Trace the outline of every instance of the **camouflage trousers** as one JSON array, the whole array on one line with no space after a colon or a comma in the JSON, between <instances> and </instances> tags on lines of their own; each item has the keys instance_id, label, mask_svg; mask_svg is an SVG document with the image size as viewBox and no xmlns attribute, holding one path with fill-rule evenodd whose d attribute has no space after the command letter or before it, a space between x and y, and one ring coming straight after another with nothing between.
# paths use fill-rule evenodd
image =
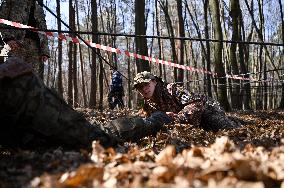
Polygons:
<instances>
[{"instance_id":1,"label":"camouflage trousers","mask_svg":"<svg viewBox=\"0 0 284 188\"><path fill-rule=\"evenodd\" d=\"M18 50L10 51L9 54L10 56L15 57L21 58L24 62L29 63L33 66L34 71L41 77L39 78L43 78L43 72L44 68L43 65L44 65L41 59L41 57L39 49L39 44L36 43L38 42L34 40L29 38L25 38L22 42L21 40L20 48L16 49Z\"/></svg>"},{"instance_id":2,"label":"camouflage trousers","mask_svg":"<svg viewBox=\"0 0 284 188\"><path fill-rule=\"evenodd\" d=\"M209 102L205 104L205 107L203 112L201 116L201 121L200 125L204 130L215 131L221 130L224 129L231 129L239 127L239 123L232 120L228 117L226 115L219 105L217 105L213 104Z\"/></svg>"},{"instance_id":3,"label":"camouflage trousers","mask_svg":"<svg viewBox=\"0 0 284 188\"><path fill-rule=\"evenodd\" d=\"M108 135L96 125L91 124L79 113L73 109L62 99L55 93L45 86L41 79L38 78L38 76L31 72L18 76L9 77L7 70L13 72L9 69L9 65L16 62L19 68L27 65L17 58L9 58L4 64L0 65L0 120L1 124L0 129L0 144L4 145L27 146L44 144L45 145L58 145L74 147L90 147L93 140L99 140L102 145L107 147L115 144L117 142L113 138ZM3 72L1 77L1 71Z\"/></svg>"},{"instance_id":4,"label":"camouflage trousers","mask_svg":"<svg viewBox=\"0 0 284 188\"><path fill-rule=\"evenodd\" d=\"M161 130L164 124L172 123L172 119L165 113L160 111L157 111L152 113L150 117L144 118L134 117L136 118L119 118L109 122L102 128L109 134L123 141L136 141L146 136L154 135L160 130ZM200 122L199 126L205 130L212 131L216 131L224 129L228 129L235 128L239 126L238 124L227 117L222 109L217 105L207 103L200 117Z\"/></svg>"},{"instance_id":5,"label":"camouflage trousers","mask_svg":"<svg viewBox=\"0 0 284 188\"><path fill-rule=\"evenodd\" d=\"M122 141L136 141L146 136L155 135L158 131L162 129L163 125L171 122L171 118L170 117L166 115L166 113L159 111L157 111L152 113L150 117L144 118L137 117L129 118L119 118L114 120L107 123L103 128L107 133L117 138Z\"/></svg>"}]
</instances>

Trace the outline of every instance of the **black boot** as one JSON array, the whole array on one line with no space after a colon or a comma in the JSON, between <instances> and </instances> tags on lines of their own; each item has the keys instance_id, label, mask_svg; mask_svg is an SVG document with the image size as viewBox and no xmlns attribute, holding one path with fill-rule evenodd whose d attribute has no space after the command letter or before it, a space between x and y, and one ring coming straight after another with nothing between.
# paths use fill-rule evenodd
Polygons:
<instances>
[{"instance_id":1,"label":"black boot","mask_svg":"<svg viewBox=\"0 0 284 188\"><path fill-rule=\"evenodd\" d=\"M123 141L132 141L134 142L146 136L155 135L163 126L163 125L171 122L171 119L163 112L161 112L157 111L159 112L154 112L150 117L146 118L138 118L140 117L132 118L119 118L109 122L104 126L105 132L109 133L109 134L114 136Z\"/></svg>"}]
</instances>

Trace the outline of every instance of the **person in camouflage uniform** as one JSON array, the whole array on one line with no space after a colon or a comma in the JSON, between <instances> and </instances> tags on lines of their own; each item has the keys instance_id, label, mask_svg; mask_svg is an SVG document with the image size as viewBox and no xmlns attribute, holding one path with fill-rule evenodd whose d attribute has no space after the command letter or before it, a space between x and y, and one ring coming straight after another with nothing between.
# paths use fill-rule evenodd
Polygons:
<instances>
[{"instance_id":1,"label":"person in camouflage uniform","mask_svg":"<svg viewBox=\"0 0 284 188\"><path fill-rule=\"evenodd\" d=\"M235 128L239 126L237 122L233 121L226 116L224 111L220 106L218 102L209 98L204 95L191 93L174 83L168 84L164 83L161 78L155 76L149 72L145 71L136 75L134 79L134 89L137 89L139 93L143 96L144 100L142 111L145 117L143 118L120 118L112 121L107 124L106 127L110 127L108 133L114 135L123 140L137 140L145 136L152 135L159 131L163 126L165 124L173 122L180 123L189 124L200 127L206 130L215 131L223 129L228 129Z\"/></svg>"},{"instance_id":2,"label":"person in camouflage uniform","mask_svg":"<svg viewBox=\"0 0 284 188\"><path fill-rule=\"evenodd\" d=\"M46 61L49 56L48 41L46 36L29 30L17 30L12 28L10 29L1 29L2 36L5 43L9 45L11 49L8 56L15 56L21 58L26 62L31 63L33 67L40 77L43 78L43 73L44 67L43 62ZM43 9L35 0L3 0L0 7L0 17L7 20L12 21L31 26L36 28L43 29L47 29L46 23L45 16Z\"/></svg>"},{"instance_id":3,"label":"person in camouflage uniform","mask_svg":"<svg viewBox=\"0 0 284 188\"><path fill-rule=\"evenodd\" d=\"M31 65L16 57L10 57L6 62L0 65L0 120L1 124L0 129L0 145L11 146L22 146L26 147L41 146L49 146L60 145L75 148L86 147L90 147L93 140L99 140L102 145L106 147L117 145L117 140L103 131L98 125L93 125L86 120L82 115L73 109L61 98L54 92L45 86L43 82L32 70Z\"/></svg>"},{"instance_id":4,"label":"person in camouflage uniform","mask_svg":"<svg viewBox=\"0 0 284 188\"><path fill-rule=\"evenodd\" d=\"M189 92L182 87L178 86L178 84L174 83L167 84L162 81L162 79L150 73L151 72L143 71L145 72L138 73L134 79L134 87L144 98L144 105L142 109L146 116L148 116L152 113L156 111L160 111L164 112L175 122L182 123L186 123L201 127L207 130L217 131L221 129L228 129L237 127L237 123L231 120L226 116L224 111L218 102L204 95L195 93Z\"/></svg>"}]
</instances>

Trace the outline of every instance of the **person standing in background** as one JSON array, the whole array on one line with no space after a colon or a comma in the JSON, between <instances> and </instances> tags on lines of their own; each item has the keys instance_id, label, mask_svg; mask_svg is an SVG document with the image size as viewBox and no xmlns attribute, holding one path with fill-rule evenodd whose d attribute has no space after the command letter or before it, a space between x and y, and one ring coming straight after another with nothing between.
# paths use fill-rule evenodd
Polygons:
<instances>
[{"instance_id":1,"label":"person standing in background","mask_svg":"<svg viewBox=\"0 0 284 188\"><path fill-rule=\"evenodd\" d=\"M110 91L108 95L109 108L112 109L114 109L118 104L118 106L120 109L124 108L124 104L123 100L124 92L122 81L122 77L121 73L117 70L117 67L113 67L113 71L111 79Z\"/></svg>"},{"instance_id":2,"label":"person standing in background","mask_svg":"<svg viewBox=\"0 0 284 188\"><path fill-rule=\"evenodd\" d=\"M4 42L9 45L11 49L8 56L13 56L18 57L22 59L26 62L32 64L34 71L38 74L41 79L43 79L44 67L44 63L49 57L48 41L46 36L30 30L17 30L13 28L9 29L5 28L6 29L0 29ZM46 21L44 12L42 7L34 0L3 0L0 6L0 17L7 20L17 22L26 25L41 29L47 29ZM2 28L5 26L3 24Z\"/></svg>"}]
</instances>

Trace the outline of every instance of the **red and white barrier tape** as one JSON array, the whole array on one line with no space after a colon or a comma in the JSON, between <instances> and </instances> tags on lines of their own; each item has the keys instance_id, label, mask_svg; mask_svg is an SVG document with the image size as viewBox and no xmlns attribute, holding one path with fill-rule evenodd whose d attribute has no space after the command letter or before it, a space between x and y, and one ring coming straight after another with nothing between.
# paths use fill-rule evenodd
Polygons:
<instances>
[{"instance_id":1,"label":"red and white barrier tape","mask_svg":"<svg viewBox=\"0 0 284 188\"><path fill-rule=\"evenodd\" d=\"M177 64L169 61L161 60L157 58L150 57L129 52L129 51L102 45L100 44L93 43L89 41L84 41L87 43L92 47L106 51L107 51L119 54L125 54L126 56L145 60L150 62L162 64L193 72L195 72L217 76L217 73L211 72L204 69L199 69L189 66ZM84 45L86 44L82 41L80 42L77 37L72 37L69 35L63 34L61 33L59 34L55 32L49 32L39 31L35 28L30 26L15 22L6 20L0 18L0 23L14 27L19 28L25 28L30 29L35 32L45 35L49 37L57 38L61 40L66 40L67 42L71 42ZM250 78L246 78L242 76L236 75L230 75L226 74L226 78L241 80L259 81L256 79ZM274 82L283 82L283 80L274 80ZM271 80L263 80L263 82L271 82Z\"/></svg>"}]
</instances>

